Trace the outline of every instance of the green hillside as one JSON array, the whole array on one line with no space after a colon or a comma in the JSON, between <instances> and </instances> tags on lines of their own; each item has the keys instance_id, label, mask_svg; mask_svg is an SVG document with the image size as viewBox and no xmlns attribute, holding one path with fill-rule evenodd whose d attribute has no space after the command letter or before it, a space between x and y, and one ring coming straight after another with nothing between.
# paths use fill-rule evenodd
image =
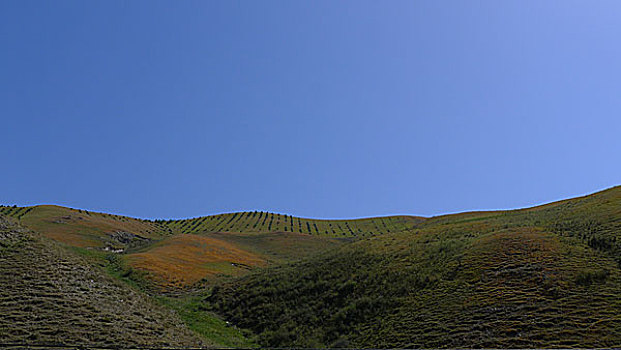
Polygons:
<instances>
[{"instance_id":1,"label":"green hillside","mask_svg":"<svg viewBox=\"0 0 621 350\"><path fill-rule=\"evenodd\" d=\"M621 186L592 195L524 210L470 213L431 218L412 230L375 236L348 244L295 263L257 272L214 288L204 303L236 325L253 331L262 346L410 348L461 347L467 348L618 347L621 342Z\"/></svg>"},{"instance_id":2,"label":"green hillside","mask_svg":"<svg viewBox=\"0 0 621 350\"><path fill-rule=\"evenodd\" d=\"M197 284L213 283L221 279L244 275L255 269L293 261L353 240L380 234L408 230L423 222L423 218L408 216L399 216L346 220L327 220L307 219L265 212L246 212L223 214L183 220L147 220L52 205L41 205L30 207L0 206L0 213L18 220L21 225L67 246L107 254L97 254L103 263L113 257L125 271L145 287L160 289L180 289L189 288Z\"/></svg>"},{"instance_id":3,"label":"green hillside","mask_svg":"<svg viewBox=\"0 0 621 350\"><path fill-rule=\"evenodd\" d=\"M89 346L224 346L396 348L538 348L619 347L621 340L621 186L594 194L522 210L473 212L425 218L405 216L348 220L315 220L261 212L232 213L182 220L146 220L56 206L0 207L0 342L66 342Z\"/></svg>"},{"instance_id":4,"label":"green hillside","mask_svg":"<svg viewBox=\"0 0 621 350\"><path fill-rule=\"evenodd\" d=\"M353 237L360 237L407 230L425 220L421 217L411 216L392 216L372 218L337 220L328 220L301 218L288 215L258 211L221 214L188 219L168 220L148 220L50 205L41 205L29 207L0 206L0 214L18 219L23 225L47 232L60 231L64 234L70 234L74 231L87 231L84 239L96 240L95 236L104 234L113 230L125 230L141 236L157 236L179 234L195 234L228 232L249 233L287 232L338 238Z\"/></svg>"},{"instance_id":5,"label":"green hillside","mask_svg":"<svg viewBox=\"0 0 621 350\"><path fill-rule=\"evenodd\" d=\"M68 208L52 205L42 205L29 207L0 206L0 214L17 219L20 225L41 233L47 237L69 245L79 247L110 248L119 249L142 245L149 241L162 239L173 234L167 227L154 222L122 216Z\"/></svg>"},{"instance_id":6,"label":"green hillside","mask_svg":"<svg viewBox=\"0 0 621 350\"><path fill-rule=\"evenodd\" d=\"M8 222L0 214L0 316L0 342L5 343L40 344L66 343L87 346L209 346L221 345L200 338L191 332L174 313L105 274L99 269L90 265L87 261L61 247L56 243Z\"/></svg>"},{"instance_id":7,"label":"green hillside","mask_svg":"<svg viewBox=\"0 0 621 350\"><path fill-rule=\"evenodd\" d=\"M171 228L174 232L185 233L224 232L254 232L258 233L271 232L289 232L332 237L362 237L389 232L397 232L409 229L425 219L412 216L394 216L374 218L343 220L329 220L309 219L274 213L253 211L255 212L243 212L224 214L188 219L162 221L166 226Z\"/></svg>"}]
</instances>

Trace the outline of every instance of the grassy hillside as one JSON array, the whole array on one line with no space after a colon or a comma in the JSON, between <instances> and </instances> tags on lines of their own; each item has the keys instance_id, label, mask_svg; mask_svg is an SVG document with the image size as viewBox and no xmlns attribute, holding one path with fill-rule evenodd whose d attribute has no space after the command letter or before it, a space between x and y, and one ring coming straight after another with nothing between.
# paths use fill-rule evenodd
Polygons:
<instances>
[{"instance_id":1,"label":"grassy hillside","mask_svg":"<svg viewBox=\"0 0 621 350\"><path fill-rule=\"evenodd\" d=\"M406 216L352 220L313 220L260 212L233 213L184 220L152 221L53 206L0 207L1 212L35 233L22 230L5 219L0 220L0 282L5 287L0 292L0 340L57 341L64 338L91 345L185 345L250 346L245 336L252 333L259 345L278 347L501 347L612 347L621 345L621 186L595 194L522 210L461 213L426 219ZM214 312L246 331L227 325ZM117 302L131 300L131 309ZM31 322L33 315L41 315L38 322ZM76 330L66 324L80 325Z\"/></svg>"},{"instance_id":2,"label":"grassy hillside","mask_svg":"<svg viewBox=\"0 0 621 350\"><path fill-rule=\"evenodd\" d=\"M321 251L355 238L410 229L421 222L422 218L403 216L350 220L325 220L305 219L264 212L247 212L217 215L183 220L146 220L49 205L29 207L0 206L0 213L18 220L20 224L68 246L109 253L95 255L108 260L113 253L126 273L135 272L131 277L160 288L187 288L197 283L213 282L219 279L244 275L253 269L295 260Z\"/></svg>"},{"instance_id":3,"label":"grassy hillside","mask_svg":"<svg viewBox=\"0 0 621 350\"><path fill-rule=\"evenodd\" d=\"M279 347L293 346L376 347L467 347L533 348L546 347L608 347L621 346L621 186L597 194L523 210L469 213L431 218L410 230L371 237L332 249L298 262L254 273L214 288L205 303L234 323L257 334L260 345Z\"/></svg>"},{"instance_id":4,"label":"grassy hillside","mask_svg":"<svg viewBox=\"0 0 621 350\"><path fill-rule=\"evenodd\" d=\"M146 238L159 237L165 235L233 232L238 233L264 233L285 232L337 238L350 237L364 237L377 234L403 231L410 229L424 220L424 218L412 216L396 216L343 220L327 220L300 218L287 215L265 212L242 212L214 215L188 219L170 220L146 220L111 214L93 212L50 205L42 205L30 207L0 206L0 214L18 219L23 225L41 232L57 240L85 246L107 242L104 236L115 231L125 231Z\"/></svg>"},{"instance_id":5,"label":"grassy hillside","mask_svg":"<svg viewBox=\"0 0 621 350\"><path fill-rule=\"evenodd\" d=\"M27 230L22 230L0 217L0 326L0 342L5 343L66 343L87 346L211 346L221 345L200 338L188 329L174 313L130 288L116 281L84 260L53 242Z\"/></svg>"},{"instance_id":6,"label":"grassy hillside","mask_svg":"<svg viewBox=\"0 0 621 350\"><path fill-rule=\"evenodd\" d=\"M224 214L189 219L161 221L174 232L185 233L226 232L253 232L257 233L276 232L288 232L331 237L362 237L389 232L396 232L406 230L424 220L423 218L411 216L395 216L374 218L343 220L330 220L308 219L273 213L255 211Z\"/></svg>"},{"instance_id":7,"label":"grassy hillside","mask_svg":"<svg viewBox=\"0 0 621 350\"><path fill-rule=\"evenodd\" d=\"M109 214L92 212L50 205L29 207L0 207L0 213L18 220L21 225L40 233L51 239L76 247L87 247L117 249L124 249L134 246L139 246L154 240L158 240L173 234L167 227L154 222Z\"/></svg>"},{"instance_id":8,"label":"grassy hillside","mask_svg":"<svg viewBox=\"0 0 621 350\"><path fill-rule=\"evenodd\" d=\"M196 296L188 295L179 298L150 296L136 288L118 269L118 261L105 259L117 257L108 253L67 246L53 241L34 232L21 228L0 214L0 319L0 343L45 344L71 344L90 347L248 347L252 345L238 329L231 327L211 312L207 312L198 305Z\"/></svg>"},{"instance_id":9,"label":"grassy hillside","mask_svg":"<svg viewBox=\"0 0 621 350\"><path fill-rule=\"evenodd\" d=\"M120 255L127 267L142 272L141 278L145 278L161 288L168 289L181 289L205 282L213 283L220 279L241 276L256 268L262 268L307 256L340 244L338 240L293 233L276 233L254 234L233 233L215 234L184 234L174 235L138 251Z\"/></svg>"},{"instance_id":10,"label":"grassy hillside","mask_svg":"<svg viewBox=\"0 0 621 350\"><path fill-rule=\"evenodd\" d=\"M127 262L132 267L149 273L149 277L161 285L181 286L194 284L206 276L211 276L224 273L236 276L254 267L261 267L266 265L266 261L260 256L234 246L222 240L190 234L182 234L173 236L155 244L145 251L127 255Z\"/></svg>"}]
</instances>

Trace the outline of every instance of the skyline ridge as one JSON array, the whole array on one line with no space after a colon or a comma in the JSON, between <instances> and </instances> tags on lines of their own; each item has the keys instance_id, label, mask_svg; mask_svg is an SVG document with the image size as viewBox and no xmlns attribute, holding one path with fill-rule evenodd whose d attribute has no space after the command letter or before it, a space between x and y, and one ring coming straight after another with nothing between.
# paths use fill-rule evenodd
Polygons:
<instances>
[{"instance_id":1,"label":"skyline ridge","mask_svg":"<svg viewBox=\"0 0 621 350\"><path fill-rule=\"evenodd\" d=\"M17 206L19 208L25 208L43 206L53 206L75 210L80 210L95 213L119 216L140 220L158 221L156 220L173 221L198 219L206 217L235 214L259 212L289 216L302 219L336 221L341 220L345 221L350 220L358 220L378 218L398 217L402 216L406 217L421 218L427 219L461 214L486 212L509 211L528 209L535 208L574 199L585 197L614 189L621 186L621 184L618 184L602 188L595 191L585 193L573 196L567 196L562 198L521 207L501 208L486 208L476 209L454 212L441 213L427 216L410 213L393 213L368 216L338 217L313 217L293 214L289 213L264 210L246 210L210 213L202 215L170 218L152 218L135 216L117 213L110 211L101 211L49 203L28 205L6 204L0 203L0 206L7 207Z\"/></svg>"}]
</instances>

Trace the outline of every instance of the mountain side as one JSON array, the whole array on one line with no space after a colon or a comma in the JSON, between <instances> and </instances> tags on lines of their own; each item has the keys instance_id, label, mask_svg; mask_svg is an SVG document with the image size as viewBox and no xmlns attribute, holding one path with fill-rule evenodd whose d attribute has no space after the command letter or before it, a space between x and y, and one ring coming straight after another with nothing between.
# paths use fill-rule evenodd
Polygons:
<instances>
[{"instance_id":1,"label":"mountain side","mask_svg":"<svg viewBox=\"0 0 621 350\"><path fill-rule=\"evenodd\" d=\"M425 220L418 217L400 216L346 220L326 220L306 219L265 212L243 212L180 220L148 220L49 205L30 207L0 206L0 212L17 220L22 225L47 237L70 247L78 248L79 252L99 257L102 263L112 259L133 278L153 287L163 289L179 289L188 288L198 283L212 283L220 279L244 275L257 268L275 265L296 260L353 240L368 236L411 229Z\"/></svg>"},{"instance_id":2,"label":"mountain side","mask_svg":"<svg viewBox=\"0 0 621 350\"><path fill-rule=\"evenodd\" d=\"M28 230L21 229L0 214L0 304L0 339L1 343L46 344L63 343L84 346L110 346L134 347L138 346L161 347L167 346L188 347L220 345L201 339L189 330L173 312L155 303L140 293L113 279L102 271L54 242Z\"/></svg>"},{"instance_id":3,"label":"mountain side","mask_svg":"<svg viewBox=\"0 0 621 350\"><path fill-rule=\"evenodd\" d=\"M204 302L236 325L253 331L262 346L294 347L431 348L439 347L476 348L525 348L612 347L621 345L621 259L621 186L592 195L522 210L470 213L430 218L411 230L371 237L344 245L292 264L256 272L214 288Z\"/></svg>"}]
</instances>

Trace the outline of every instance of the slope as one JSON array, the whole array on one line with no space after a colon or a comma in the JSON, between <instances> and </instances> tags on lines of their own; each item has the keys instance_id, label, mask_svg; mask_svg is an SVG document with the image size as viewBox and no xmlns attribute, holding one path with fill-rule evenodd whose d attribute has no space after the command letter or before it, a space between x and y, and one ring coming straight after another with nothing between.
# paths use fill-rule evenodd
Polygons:
<instances>
[{"instance_id":1,"label":"slope","mask_svg":"<svg viewBox=\"0 0 621 350\"><path fill-rule=\"evenodd\" d=\"M394 216L358 219L336 220L309 219L274 213L259 211L222 214L189 219L158 221L171 228L174 232L185 233L228 232L251 232L255 233L278 232L288 232L331 237L361 237L390 232L397 232L409 229L421 222L424 218L412 216Z\"/></svg>"},{"instance_id":2,"label":"slope","mask_svg":"<svg viewBox=\"0 0 621 350\"><path fill-rule=\"evenodd\" d=\"M308 256L341 244L340 240L295 233L259 233L255 234L233 233L215 233L211 234L180 234L169 237L136 252L130 252L120 256L127 267L141 273L136 279L146 279L161 290L182 289L194 286L199 283L214 283L220 279L244 275L255 269L274 265Z\"/></svg>"},{"instance_id":3,"label":"slope","mask_svg":"<svg viewBox=\"0 0 621 350\"><path fill-rule=\"evenodd\" d=\"M617 187L591 195L524 210L470 213L430 218L411 230L371 237L330 250L296 263L250 274L212 289L205 303L237 325L255 331L262 346L412 348L457 347L474 348L611 347L621 345L621 188Z\"/></svg>"},{"instance_id":4,"label":"slope","mask_svg":"<svg viewBox=\"0 0 621 350\"><path fill-rule=\"evenodd\" d=\"M190 287L197 283L213 282L222 277L231 277L243 275L256 268L274 265L299 259L338 245L355 238L410 229L424 220L422 218L405 216L348 220L323 220L296 218L291 216L262 212L246 212L218 215L182 220L147 220L49 205L30 207L0 206L0 213L16 218L22 225L58 242L77 248L80 253L105 252L107 254L95 254L103 260L114 258L125 272L144 285L164 289Z\"/></svg>"},{"instance_id":5,"label":"slope","mask_svg":"<svg viewBox=\"0 0 621 350\"><path fill-rule=\"evenodd\" d=\"M266 233L285 232L337 238L360 237L407 230L423 222L425 218L413 216L393 216L357 219L331 220L301 218L288 215L258 211L221 214L188 219L168 220L149 220L69 208L53 205L41 205L29 207L0 206L0 214L18 219L22 225L45 234L51 238L74 245L78 244L82 246L103 245L107 243L120 243L109 240L112 232L129 232L142 238L155 238L176 234L195 234L232 232L239 233Z\"/></svg>"},{"instance_id":6,"label":"slope","mask_svg":"<svg viewBox=\"0 0 621 350\"><path fill-rule=\"evenodd\" d=\"M173 234L167 227L154 222L122 216L68 208L52 205L43 205L31 207L12 207L4 206L0 207L0 213L18 220L21 225L42 234L47 237L71 246L77 247L106 248L110 250L126 249L130 247L147 244L151 241L161 239Z\"/></svg>"},{"instance_id":7,"label":"slope","mask_svg":"<svg viewBox=\"0 0 621 350\"><path fill-rule=\"evenodd\" d=\"M174 313L151 301L147 297L116 281L81 258L73 254L52 241L27 230L21 229L0 216L0 304L0 342L5 343L49 344L54 343L77 344L81 346L119 346L124 347L147 346L153 347L172 346L214 346L221 345L203 340L192 333Z\"/></svg>"}]
</instances>

